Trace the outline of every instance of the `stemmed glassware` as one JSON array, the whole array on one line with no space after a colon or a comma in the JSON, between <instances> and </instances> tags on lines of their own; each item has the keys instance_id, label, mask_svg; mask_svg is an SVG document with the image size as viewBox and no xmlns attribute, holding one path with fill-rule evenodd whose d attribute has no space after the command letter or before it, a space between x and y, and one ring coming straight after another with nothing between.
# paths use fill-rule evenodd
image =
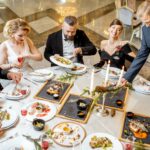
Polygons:
<instances>
[{"instance_id":1,"label":"stemmed glassware","mask_svg":"<svg viewBox=\"0 0 150 150\"><path fill-rule=\"evenodd\" d=\"M27 114L27 110L25 109L21 109L21 113L23 120L23 125L26 125L26 121L25 118Z\"/></svg>"}]
</instances>

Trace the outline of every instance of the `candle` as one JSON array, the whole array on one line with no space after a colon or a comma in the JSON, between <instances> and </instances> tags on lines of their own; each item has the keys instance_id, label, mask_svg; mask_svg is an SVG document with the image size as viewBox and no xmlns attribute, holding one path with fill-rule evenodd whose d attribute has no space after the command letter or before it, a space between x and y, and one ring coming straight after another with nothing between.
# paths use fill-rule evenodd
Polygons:
<instances>
[{"instance_id":1,"label":"candle","mask_svg":"<svg viewBox=\"0 0 150 150\"><path fill-rule=\"evenodd\" d=\"M122 77L123 77L124 70L124 66L123 66L121 71L117 85L117 87L120 85Z\"/></svg>"},{"instance_id":2,"label":"candle","mask_svg":"<svg viewBox=\"0 0 150 150\"><path fill-rule=\"evenodd\" d=\"M104 85L106 88L107 84L109 75L110 64L110 60L109 59L107 66L106 74L105 79Z\"/></svg>"},{"instance_id":3,"label":"candle","mask_svg":"<svg viewBox=\"0 0 150 150\"><path fill-rule=\"evenodd\" d=\"M94 69L92 69L91 76L90 91L91 94L93 90L94 78Z\"/></svg>"}]
</instances>

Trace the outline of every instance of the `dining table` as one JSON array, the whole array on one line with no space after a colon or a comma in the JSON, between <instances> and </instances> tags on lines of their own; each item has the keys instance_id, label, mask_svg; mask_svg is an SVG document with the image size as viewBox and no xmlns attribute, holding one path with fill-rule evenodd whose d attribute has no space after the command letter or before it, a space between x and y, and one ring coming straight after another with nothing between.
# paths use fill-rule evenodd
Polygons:
<instances>
[{"instance_id":1,"label":"dining table","mask_svg":"<svg viewBox=\"0 0 150 150\"><path fill-rule=\"evenodd\" d=\"M34 130L32 123L24 118L21 114L21 109L29 103L36 101L44 101L37 99L34 97L41 88L45 82L36 82L31 79L29 74L25 74L20 83L28 85L30 90L30 94L26 97L22 99L18 100L12 100L6 99L3 93L0 99L0 107L10 109L16 112L19 118L16 124L12 127L4 131L4 135L0 137L0 150L10 150L14 147L19 147L23 144L29 150L33 150L35 149L32 142L28 141L23 135L27 135L35 138L39 138L46 130L51 129L59 123L68 121L75 122L68 119L65 119L60 117L54 116L51 120L47 121L45 127L43 131L38 131ZM124 111L116 111L116 113L113 117L110 115L104 117L102 116L98 116L95 107L93 109L87 122L88 123L82 123L76 122L84 128L86 132L86 136L87 136L93 133L107 133L119 139L122 131L123 119L125 112L132 112L137 113L143 115L150 116L149 105L150 107L150 96L145 94L139 93L133 90L129 90L127 94L127 99L125 103ZM73 85L70 90L67 94L73 93L74 94L80 95L85 87L90 87L90 84L92 68L87 68L87 71L83 74L78 76L74 81ZM80 144L74 147L67 147L59 145L54 142L53 143L48 150L86 150ZM49 67L44 69L50 70L54 72L54 80L61 75L66 73L64 68L57 66ZM105 77L98 71L94 74L93 83L93 87L100 85L104 82ZM56 107L58 111L62 104L53 103ZM7 86L3 89L4 93L8 91ZM107 108L110 114L111 109ZM10 85L13 81L9 81ZM118 150L120 149L115 149Z\"/></svg>"}]
</instances>

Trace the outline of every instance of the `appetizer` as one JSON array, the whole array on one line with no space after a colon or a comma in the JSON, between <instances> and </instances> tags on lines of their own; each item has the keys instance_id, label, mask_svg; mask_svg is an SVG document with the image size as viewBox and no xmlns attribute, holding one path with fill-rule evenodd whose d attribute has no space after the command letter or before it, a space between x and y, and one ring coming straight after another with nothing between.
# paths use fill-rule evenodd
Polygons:
<instances>
[{"instance_id":1,"label":"appetizer","mask_svg":"<svg viewBox=\"0 0 150 150\"><path fill-rule=\"evenodd\" d=\"M93 136L91 139L90 143L89 143L92 149L99 148L112 148L113 146L112 142L111 141L111 140L106 137L101 137Z\"/></svg>"},{"instance_id":2,"label":"appetizer","mask_svg":"<svg viewBox=\"0 0 150 150\"><path fill-rule=\"evenodd\" d=\"M50 109L48 105L38 102L35 102L37 103L33 103L29 108L28 113L30 115L35 115L37 117L43 117L47 115L50 111Z\"/></svg>"},{"instance_id":3,"label":"appetizer","mask_svg":"<svg viewBox=\"0 0 150 150\"><path fill-rule=\"evenodd\" d=\"M136 138L144 139L147 138L148 134L148 131L144 124L144 123L141 122L137 120L130 120L129 123L129 128L133 133Z\"/></svg>"},{"instance_id":4,"label":"appetizer","mask_svg":"<svg viewBox=\"0 0 150 150\"><path fill-rule=\"evenodd\" d=\"M71 63L71 61L70 60L60 56L56 55L53 57L59 62L66 65L70 65Z\"/></svg>"},{"instance_id":5,"label":"appetizer","mask_svg":"<svg viewBox=\"0 0 150 150\"><path fill-rule=\"evenodd\" d=\"M79 130L79 126L73 124L67 123L63 123L59 125L54 128L52 137L53 137L54 140L61 144L68 145L70 146L74 144L72 143L74 143L80 140L81 136Z\"/></svg>"}]
</instances>

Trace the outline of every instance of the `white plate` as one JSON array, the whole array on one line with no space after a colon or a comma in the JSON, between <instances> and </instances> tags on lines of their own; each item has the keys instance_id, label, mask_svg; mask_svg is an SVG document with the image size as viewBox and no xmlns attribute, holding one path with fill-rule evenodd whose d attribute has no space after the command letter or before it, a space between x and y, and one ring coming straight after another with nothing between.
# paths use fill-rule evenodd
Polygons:
<instances>
[{"instance_id":1,"label":"white plate","mask_svg":"<svg viewBox=\"0 0 150 150\"><path fill-rule=\"evenodd\" d=\"M21 149L26 150L36 150L35 145L34 147L34 142L32 142L26 139L27 138L20 137L19 141L20 140L19 142L17 138L10 143L6 145L5 146L6 150L14 150L18 148L19 149L23 148Z\"/></svg>"},{"instance_id":2,"label":"white plate","mask_svg":"<svg viewBox=\"0 0 150 150\"><path fill-rule=\"evenodd\" d=\"M2 91L8 93L6 94L5 95L5 96L7 99L16 100L22 99L28 96L30 92L30 91L29 87L25 85L21 85L21 88L19 84L18 87L19 88L23 89L21 90L26 90L26 94L24 95L21 94L21 93L18 95L12 95L13 89L14 91L15 84L11 84L9 85Z\"/></svg>"},{"instance_id":3,"label":"white plate","mask_svg":"<svg viewBox=\"0 0 150 150\"><path fill-rule=\"evenodd\" d=\"M80 67L84 67L80 70L75 70L69 69L65 69L66 71L67 72L71 74L76 74L77 75L84 74L86 71L87 67L85 65L78 63L74 63L74 66Z\"/></svg>"},{"instance_id":4,"label":"white plate","mask_svg":"<svg viewBox=\"0 0 150 150\"><path fill-rule=\"evenodd\" d=\"M143 94L150 94L150 81L147 80L142 77L139 76L137 77L136 78L133 82L132 86L135 91ZM146 82L146 84L141 84L145 82Z\"/></svg>"},{"instance_id":5,"label":"white plate","mask_svg":"<svg viewBox=\"0 0 150 150\"><path fill-rule=\"evenodd\" d=\"M91 140L91 139L93 136L102 137L107 137L110 141L111 139L112 144L113 142L113 147L111 148L107 148L106 150L123 150L123 149L122 145L118 139L109 134L105 133L92 133L94 134L89 134L91 135L87 136L82 145L82 147L86 150L93 150L93 147L92 149L90 145L91 144L89 144ZM103 148L96 148L94 150L105 150Z\"/></svg>"},{"instance_id":6,"label":"white plate","mask_svg":"<svg viewBox=\"0 0 150 150\"><path fill-rule=\"evenodd\" d=\"M119 78L121 71L120 69L114 67L110 67L109 74L109 78L111 78L115 79ZM102 69L101 72L102 75L105 76L106 76L106 69ZM113 74L113 72L114 72L114 73Z\"/></svg>"},{"instance_id":7,"label":"white plate","mask_svg":"<svg viewBox=\"0 0 150 150\"><path fill-rule=\"evenodd\" d=\"M18 115L14 110L8 109L7 110L7 111L10 115L10 120L3 120L2 123L2 129L7 129L13 126L18 120ZM3 110L4 110L4 109L3 108Z\"/></svg>"},{"instance_id":8,"label":"white plate","mask_svg":"<svg viewBox=\"0 0 150 150\"><path fill-rule=\"evenodd\" d=\"M52 62L59 66L67 68L72 68L73 66L73 65L72 61L66 58L60 56L60 57L69 61L71 63L69 64L64 64L59 61L58 62L55 58L55 56L51 56L50 59Z\"/></svg>"},{"instance_id":9,"label":"white plate","mask_svg":"<svg viewBox=\"0 0 150 150\"><path fill-rule=\"evenodd\" d=\"M62 146L71 147L74 145L77 145L81 143L84 139L86 135L86 131L85 130L81 125L71 122L62 122L58 124L53 128L53 140L58 144ZM65 126L66 124L73 129L73 130L74 131L69 134L64 132L63 128L64 124ZM75 138L78 133L80 135L79 139L76 139L78 140L72 142L72 138L73 140L74 136ZM58 135L59 133L59 138L57 138L55 137L57 133Z\"/></svg>"},{"instance_id":10,"label":"white plate","mask_svg":"<svg viewBox=\"0 0 150 150\"><path fill-rule=\"evenodd\" d=\"M54 73L52 71L45 69L38 69L40 70L36 70L33 72L29 73L31 79L35 81L42 82L44 82L51 79L53 77Z\"/></svg>"},{"instance_id":11,"label":"white plate","mask_svg":"<svg viewBox=\"0 0 150 150\"><path fill-rule=\"evenodd\" d=\"M21 109L26 109L28 111L26 117L27 120L32 121L36 118L42 119L46 121L50 120L51 119L55 116L57 110L56 109L55 105L49 102L40 100L38 101L36 101L28 104ZM28 113L32 111L32 110L31 106L35 103L37 103L37 102L48 106L50 110L49 112L45 113L40 113L36 112L35 114L32 115ZM42 117L36 116L40 114L46 114L46 115Z\"/></svg>"}]
</instances>

